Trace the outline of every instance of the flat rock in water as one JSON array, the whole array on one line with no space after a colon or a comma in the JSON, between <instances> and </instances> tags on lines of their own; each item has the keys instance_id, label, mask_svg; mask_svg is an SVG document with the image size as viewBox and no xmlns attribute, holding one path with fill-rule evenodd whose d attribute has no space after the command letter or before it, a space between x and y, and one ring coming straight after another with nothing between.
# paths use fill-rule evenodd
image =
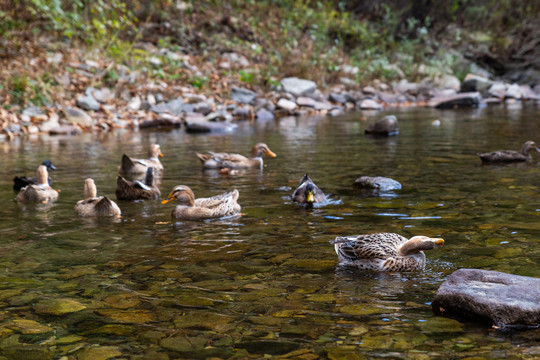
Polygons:
<instances>
[{"instance_id":1,"label":"flat rock in water","mask_svg":"<svg viewBox=\"0 0 540 360\"><path fill-rule=\"evenodd\" d=\"M355 180L354 185L361 188L377 190L383 192L388 191L397 190L401 189L402 185L397 181L390 178L382 177L375 177L363 176Z\"/></svg>"},{"instance_id":2,"label":"flat rock in water","mask_svg":"<svg viewBox=\"0 0 540 360\"><path fill-rule=\"evenodd\" d=\"M500 272L474 269L460 269L451 274L436 292L432 305L432 309L436 314L463 319L476 319L493 324L499 327L531 327L536 328L540 323L540 279L509 274Z\"/></svg>"},{"instance_id":3,"label":"flat rock in water","mask_svg":"<svg viewBox=\"0 0 540 360\"><path fill-rule=\"evenodd\" d=\"M467 107L477 107L482 101L482 95L478 92L470 92L466 93L459 93L455 95L446 97L435 97L429 101L429 106L440 109L462 108Z\"/></svg>"},{"instance_id":4,"label":"flat rock in water","mask_svg":"<svg viewBox=\"0 0 540 360\"><path fill-rule=\"evenodd\" d=\"M297 104L295 102L288 100L284 98L282 98L278 101L277 106L278 108L283 109L288 111L292 111L296 109L297 108Z\"/></svg>"},{"instance_id":5,"label":"flat rock in water","mask_svg":"<svg viewBox=\"0 0 540 360\"><path fill-rule=\"evenodd\" d=\"M238 125L233 123L225 122L218 122L205 120L193 119L189 120L187 117L186 122L186 132L191 133L228 133L232 132L237 129Z\"/></svg>"},{"instance_id":6,"label":"flat rock in water","mask_svg":"<svg viewBox=\"0 0 540 360\"><path fill-rule=\"evenodd\" d=\"M59 125L59 126L51 128L48 130L50 135L73 135L81 133L82 131L81 129L74 125Z\"/></svg>"},{"instance_id":7,"label":"flat rock in water","mask_svg":"<svg viewBox=\"0 0 540 360\"><path fill-rule=\"evenodd\" d=\"M316 83L310 80L301 79L294 77L288 77L290 78L285 78L281 80L281 85L283 86L283 90L297 97L302 96L313 94L317 88Z\"/></svg>"},{"instance_id":8,"label":"flat rock in water","mask_svg":"<svg viewBox=\"0 0 540 360\"><path fill-rule=\"evenodd\" d=\"M146 120L142 122L139 126L141 128L160 128L181 127L182 123L181 119L175 116L171 116L167 114L161 114L160 118L150 120Z\"/></svg>"},{"instance_id":9,"label":"flat rock in water","mask_svg":"<svg viewBox=\"0 0 540 360\"><path fill-rule=\"evenodd\" d=\"M257 94L251 90L244 88L234 87L231 89L231 93L230 95L231 99L239 103L243 103L248 104L252 103L256 98Z\"/></svg>"},{"instance_id":10,"label":"flat rock in water","mask_svg":"<svg viewBox=\"0 0 540 360\"><path fill-rule=\"evenodd\" d=\"M38 302L34 307L36 312L42 314L57 315L61 315L76 312L82 310L86 308L86 306L73 299L46 299Z\"/></svg>"},{"instance_id":11,"label":"flat rock in water","mask_svg":"<svg viewBox=\"0 0 540 360\"><path fill-rule=\"evenodd\" d=\"M388 136L396 135L399 133L398 124L397 118L393 115L389 115L373 123L368 125L365 130L365 134L370 134Z\"/></svg>"}]
</instances>

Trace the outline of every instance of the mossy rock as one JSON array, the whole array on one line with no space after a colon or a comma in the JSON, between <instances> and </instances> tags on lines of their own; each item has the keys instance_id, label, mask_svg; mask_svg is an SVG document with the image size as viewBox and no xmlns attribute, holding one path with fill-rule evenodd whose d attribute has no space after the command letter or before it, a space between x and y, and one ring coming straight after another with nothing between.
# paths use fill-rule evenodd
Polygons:
<instances>
[{"instance_id":1,"label":"mossy rock","mask_svg":"<svg viewBox=\"0 0 540 360\"><path fill-rule=\"evenodd\" d=\"M61 315L76 312L82 310L86 308L86 306L75 300L71 299L48 299L39 301L34 307L34 309L37 313L51 315Z\"/></svg>"},{"instance_id":2,"label":"mossy rock","mask_svg":"<svg viewBox=\"0 0 540 360\"><path fill-rule=\"evenodd\" d=\"M105 360L116 357L121 356L122 354L118 347L112 346L102 346L98 347L86 348L77 353L77 360Z\"/></svg>"}]
</instances>

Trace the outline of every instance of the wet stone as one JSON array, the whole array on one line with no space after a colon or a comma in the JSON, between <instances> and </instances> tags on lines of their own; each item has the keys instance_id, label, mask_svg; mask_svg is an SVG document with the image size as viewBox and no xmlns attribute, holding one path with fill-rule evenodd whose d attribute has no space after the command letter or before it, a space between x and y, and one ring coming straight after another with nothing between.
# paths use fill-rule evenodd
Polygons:
<instances>
[{"instance_id":1,"label":"wet stone","mask_svg":"<svg viewBox=\"0 0 540 360\"><path fill-rule=\"evenodd\" d=\"M362 110L382 110L383 106L383 105L374 100L370 99L364 99L357 103L357 107Z\"/></svg>"},{"instance_id":2,"label":"wet stone","mask_svg":"<svg viewBox=\"0 0 540 360\"><path fill-rule=\"evenodd\" d=\"M328 359L333 360L361 360L368 359L368 357L359 353L358 354L358 349L354 346L342 346L340 347L325 348Z\"/></svg>"},{"instance_id":3,"label":"wet stone","mask_svg":"<svg viewBox=\"0 0 540 360\"><path fill-rule=\"evenodd\" d=\"M82 131L80 128L74 125L61 125L56 127L49 129L49 134L54 135L75 135L81 133Z\"/></svg>"},{"instance_id":4,"label":"wet stone","mask_svg":"<svg viewBox=\"0 0 540 360\"><path fill-rule=\"evenodd\" d=\"M455 333L462 332L464 325L458 321L442 317L434 317L428 318L425 322L421 322L420 326L423 332L428 333Z\"/></svg>"},{"instance_id":5,"label":"wet stone","mask_svg":"<svg viewBox=\"0 0 540 360\"><path fill-rule=\"evenodd\" d=\"M76 312L81 310L86 309L86 306L75 300L71 299L51 299L47 300L42 300L37 303L34 307L35 311L40 314L55 315L61 315Z\"/></svg>"},{"instance_id":6,"label":"wet stone","mask_svg":"<svg viewBox=\"0 0 540 360\"><path fill-rule=\"evenodd\" d=\"M33 320L23 319L15 319L5 325L9 328L13 330L18 331L23 334L40 334L49 332L53 330L50 326L43 325L38 322Z\"/></svg>"},{"instance_id":7,"label":"wet stone","mask_svg":"<svg viewBox=\"0 0 540 360\"><path fill-rule=\"evenodd\" d=\"M279 355L283 354L288 353L297 349L300 344L296 342L281 341L261 340L256 340L252 341L248 341L242 342L235 344L235 347L241 349L246 349L249 353L258 354L262 354Z\"/></svg>"},{"instance_id":8,"label":"wet stone","mask_svg":"<svg viewBox=\"0 0 540 360\"><path fill-rule=\"evenodd\" d=\"M175 337L172 337L161 340L160 346L169 350L184 353L193 351L200 350L207 344L208 340L203 337L188 337L179 336Z\"/></svg>"},{"instance_id":9,"label":"wet stone","mask_svg":"<svg viewBox=\"0 0 540 360\"><path fill-rule=\"evenodd\" d=\"M153 106L150 108L150 112L151 111L158 114L167 113L175 115L181 115L183 110L184 104L183 97L179 97L175 99L165 103L161 103Z\"/></svg>"},{"instance_id":10,"label":"wet stone","mask_svg":"<svg viewBox=\"0 0 540 360\"><path fill-rule=\"evenodd\" d=\"M297 108L297 104L295 102L288 100L284 98L282 98L278 101L277 106L279 108L288 111L292 111L296 109Z\"/></svg>"},{"instance_id":11,"label":"wet stone","mask_svg":"<svg viewBox=\"0 0 540 360\"><path fill-rule=\"evenodd\" d=\"M122 353L118 347L112 346L97 346L99 347L86 348L78 352L77 353L77 360L106 360L112 358L117 357L122 355Z\"/></svg>"},{"instance_id":12,"label":"wet stone","mask_svg":"<svg viewBox=\"0 0 540 360\"><path fill-rule=\"evenodd\" d=\"M24 344L26 345L19 345L7 347L2 349L1 353L7 357L4 359L23 360L46 360L53 359L53 355L50 351L46 346L32 345Z\"/></svg>"},{"instance_id":13,"label":"wet stone","mask_svg":"<svg viewBox=\"0 0 540 360\"><path fill-rule=\"evenodd\" d=\"M371 189L383 192L397 190L401 189L401 184L397 181L390 178L382 177L375 177L364 176L357 178L354 182L354 186L357 187L367 189Z\"/></svg>"},{"instance_id":14,"label":"wet stone","mask_svg":"<svg viewBox=\"0 0 540 360\"><path fill-rule=\"evenodd\" d=\"M125 311L119 310L98 310L97 313L102 316L109 318L116 321L134 323L147 323L152 321L155 319L155 315L153 312L145 310L129 310Z\"/></svg>"},{"instance_id":15,"label":"wet stone","mask_svg":"<svg viewBox=\"0 0 540 360\"><path fill-rule=\"evenodd\" d=\"M176 328L193 328L204 329L217 330L223 326L233 321L235 319L230 316L213 313L205 311L200 311L196 312L193 312L179 317L175 319L174 323Z\"/></svg>"},{"instance_id":16,"label":"wet stone","mask_svg":"<svg viewBox=\"0 0 540 360\"><path fill-rule=\"evenodd\" d=\"M290 93L295 96L304 96L309 95L314 93L317 88L316 83L310 80L301 79L294 77L288 77L290 78L285 78L280 81L284 91Z\"/></svg>"},{"instance_id":17,"label":"wet stone","mask_svg":"<svg viewBox=\"0 0 540 360\"><path fill-rule=\"evenodd\" d=\"M260 108L256 113L256 118L261 121L272 120L274 119L274 114L271 112L263 108Z\"/></svg>"}]
</instances>

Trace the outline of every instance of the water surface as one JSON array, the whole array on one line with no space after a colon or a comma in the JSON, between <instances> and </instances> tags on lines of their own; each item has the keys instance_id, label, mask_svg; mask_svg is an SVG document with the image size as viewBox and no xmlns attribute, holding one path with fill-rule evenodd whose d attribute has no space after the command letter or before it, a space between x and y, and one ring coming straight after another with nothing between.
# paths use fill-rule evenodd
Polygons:
<instances>
[{"instance_id":1,"label":"water surface","mask_svg":"<svg viewBox=\"0 0 540 360\"><path fill-rule=\"evenodd\" d=\"M540 141L539 111L534 105L516 109L499 107L462 111L411 110L390 112L399 118L400 135L388 138L373 138L363 134L366 123L387 114L358 113L336 118L288 118L251 124L242 122L237 133L226 135L190 135L181 130L125 132L72 136L35 136L1 144L0 211L0 353L9 358L41 359L66 357L72 359L119 357L132 359L223 358L261 358L267 355L301 359L420 358L535 358L540 352L538 331L502 335L483 325L459 322L434 316L430 306L434 293L447 276L459 268L479 268L539 277L540 199L537 188L540 169L536 163L505 166L482 166L476 153L500 149L517 149L528 139ZM161 144L165 173L161 189L163 198L174 185L186 184L201 198L237 188L245 216L204 222L176 222L169 219L173 204L161 205L158 201L118 202L124 216L118 221L77 218L72 208L82 196L84 178L94 177L99 194L114 197L115 181L122 153L144 158L151 143ZM442 236L446 247L428 252L425 271L400 274L368 273L338 266L330 240L338 236L373 232L396 232L408 237L415 235ZM255 142L265 142L279 157L265 159L264 171L246 171L234 176L202 171L195 153L208 150L247 153ZM52 173L55 188L61 190L59 201L51 206L28 207L15 203L11 179L16 175L32 175L43 159L50 158L59 170ZM290 196L305 172L330 196L330 204L310 210L291 203ZM353 180L362 175L390 177L402 183L403 190L377 195L352 188ZM86 308L58 315L44 305L67 299Z\"/></svg>"}]
</instances>

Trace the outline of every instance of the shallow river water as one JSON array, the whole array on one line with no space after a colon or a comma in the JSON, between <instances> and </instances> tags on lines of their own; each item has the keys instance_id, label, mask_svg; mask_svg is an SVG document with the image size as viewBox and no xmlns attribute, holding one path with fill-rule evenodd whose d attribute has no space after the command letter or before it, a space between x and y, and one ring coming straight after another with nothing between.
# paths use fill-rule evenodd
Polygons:
<instances>
[{"instance_id":1,"label":"shallow river water","mask_svg":"<svg viewBox=\"0 0 540 360\"><path fill-rule=\"evenodd\" d=\"M191 135L181 131L119 131L107 134L86 134L71 137L39 136L0 143L0 217L0 359L165 359L282 357L291 359L436 358L536 358L540 356L540 330L514 333L497 333L484 324L463 323L433 315L430 305L435 292L448 275L460 268L480 268L540 278L540 165L483 166L475 153L501 149L517 149L528 139L540 141L539 109L531 105L523 108L498 107L461 111L414 109L390 112L399 118L400 135L388 138L373 138L363 134L366 124L385 115L361 113L334 118L288 118L251 124L243 122L235 133L226 135ZM162 200L175 184L188 184L199 198L238 188L244 216L203 222L173 222L169 216L174 204L161 205L159 201L118 202L124 214L118 221L77 218L72 208L82 198L84 178L94 177L99 193L114 198L115 182L122 153L144 158L150 143L161 144L165 173L161 188ZM394 231L408 237L415 235L441 236L446 240L445 247L428 252L425 271L410 273L368 273L338 266L331 241L335 236ZM265 159L264 171L247 171L234 176L202 171L195 153L207 150L247 153L255 142L265 142L278 156ZM60 199L53 206L33 208L17 204L11 186L14 175L33 175L37 166L48 157L59 169L51 174ZM308 210L291 202L290 195L306 171L331 200L326 206ZM403 190L379 195L353 189L353 180L362 175L391 177L403 184Z\"/></svg>"}]
</instances>

